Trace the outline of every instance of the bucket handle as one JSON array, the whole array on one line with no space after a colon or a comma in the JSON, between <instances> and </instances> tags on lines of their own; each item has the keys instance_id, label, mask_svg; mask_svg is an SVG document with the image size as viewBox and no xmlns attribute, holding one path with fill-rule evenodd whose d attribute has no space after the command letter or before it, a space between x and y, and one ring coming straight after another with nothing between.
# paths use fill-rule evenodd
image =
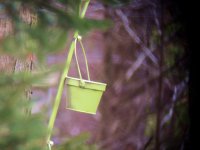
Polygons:
<instances>
[{"instance_id":1,"label":"bucket handle","mask_svg":"<svg viewBox=\"0 0 200 150\"><path fill-rule=\"evenodd\" d=\"M85 82L83 80L81 72L80 67L77 56L77 49L76 47L77 43L77 39L79 43L80 43L81 47L83 53L86 66L87 75L89 82L90 80L90 75L88 65L88 63L84 47L82 41L82 37L79 35L78 34L75 38L75 49L74 47L75 51L75 58L76 62L79 75L80 79L81 83L80 81L80 86L84 86Z\"/></svg>"}]
</instances>

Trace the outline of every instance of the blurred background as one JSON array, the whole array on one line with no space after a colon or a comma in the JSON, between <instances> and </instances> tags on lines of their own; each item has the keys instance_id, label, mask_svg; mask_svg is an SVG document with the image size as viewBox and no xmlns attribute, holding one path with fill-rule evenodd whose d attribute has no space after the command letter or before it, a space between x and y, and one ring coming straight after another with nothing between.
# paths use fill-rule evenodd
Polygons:
<instances>
[{"instance_id":1,"label":"blurred background","mask_svg":"<svg viewBox=\"0 0 200 150\"><path fill-rule=\"evenodd\" d=\"M107 83L107 87L104 93L97 111L96 115L93 115L67 110L66 87L64 88L61 101L55 123L54 132L51 140L57 145L61 144L68 138L75 137L83 133L89 133L87 144L92 145L96 145L96 149L105 150L181 150L189 148L189 126L188 103L189 60L189 52L183 7L177 1L169 0L158 1L158 0L111 1L107 0L103 1L92 0L89 5L86 14L86 18L97 20L109 20L113 23L106 29L90 29L88 33L83 33L82 38L88 60L91 79L94 81ZM51 85L45 88L32 88L30 98L33 103L31 112L34 114L45 112L43 118L47 124L51 114L60 76L62 71L62 66L60 69L53 73L48 79ZM65 47L61 50L51 54L47 54L43 61L46 65L43 69L57 65L61 65L65 63L67 57L70 44L73 39L73 32L69 29ZM2 53L0 57L0 71L3 72L12 70L16 63L9 55ZM83 56L79 45L78 48L78 56L84 78L86 78L86 71ZM70 67L69 76L78 77L77 69L75 60L73 57ZM10 26L0 23L0 34L1 38L10 30ZM35 59L33 62L33 70L37 70L40 62ZM26 66L30 67L30 62L26 62Z\"/></svg>"}]
</instances>

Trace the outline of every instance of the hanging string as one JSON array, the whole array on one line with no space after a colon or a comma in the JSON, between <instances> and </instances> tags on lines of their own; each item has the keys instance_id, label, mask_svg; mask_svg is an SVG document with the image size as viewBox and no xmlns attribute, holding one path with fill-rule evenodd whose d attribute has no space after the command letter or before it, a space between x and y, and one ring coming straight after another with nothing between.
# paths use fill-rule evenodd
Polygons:
<instances>
[{"instance_id":1,"label":"hanging string","mask_svg":"<svg viewBox=\"0 0 200 150\"><path fill-rule=\"evenodd\" d=\"M82 37L79 35L77 35L74 42L75 42L75 51L74 49L75 53L75 57L78 71L80 79L82 80L82 76L81 72L80 67L77 56L77 47L76 49L77 44L77 40L78 40L81 46L82 51L84 56L84 59L86 64L86 68L88 80L90 80L90 75L89 70L88 63L85 50L82 42Z\"/></svg>"},{"instance_id":2,"label":"hanging string","mask_svg":"<svg viewBox=\"0 0 200 150\"><path fill-rule=\"evenodd\" d=\"M85 50L82 42L82 37L80 35L80 38L78 38L79 41L83 52L86 65L86 69L88 78L89 81L90 79L90 75L89 70L88 63Z\"/></svg>"}]
</instances>

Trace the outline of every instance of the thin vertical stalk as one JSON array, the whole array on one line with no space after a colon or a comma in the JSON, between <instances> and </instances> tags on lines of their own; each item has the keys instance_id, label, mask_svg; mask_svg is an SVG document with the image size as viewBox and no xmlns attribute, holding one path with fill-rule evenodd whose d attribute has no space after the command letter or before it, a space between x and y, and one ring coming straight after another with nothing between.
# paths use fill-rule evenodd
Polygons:
<instances>
[{"instance_id":1,"label":"thin vertical stalk","mask_svg":"<svg viewBox=\"0 0 200 150\"><path fill-rule=\"evenodd\" d=\"M53 107L52 114L51 114L48 126L48 132L47 141L49 141L51 137L52 132L54 125L55 121L59 106L61 99L64 86L65 78L67 76L69 69L73 54L74 53L75 43L76 42L72 41L69 51L64 68L63 72L61 76L57 92L55 99L54 105ZM84 3L83 10L80 15L81 18L84 18L86 11L90 2L90 0L88 0ZM74 36L77 36L78 35L78 31L77 30L74 32Z\"/></svg>"},{"instance_id":2,"label":"thin vertical stalk","mask_svg":"<svg viewBox=\"0 0 200 150\"><path fill-rule=\"evenodd\" d=\"M161 122L161 104L163 88L163 78L162 71L163 73L164 56L164 48L163 25L163 18L164 13L163 10L164 12L163 4L163 0L159 0L160 6L160 11L159 9L160 15L160 31L161 31L160 35L159 52L160 59L159 64L159 72L160 76L159 74L158 87L158 97L156 103L157 112L156 125L156 133L155 138L156 146L155 144L156 149L155 147L156 150L160 150L160 138Z\"/></svg>"}]
</instances>

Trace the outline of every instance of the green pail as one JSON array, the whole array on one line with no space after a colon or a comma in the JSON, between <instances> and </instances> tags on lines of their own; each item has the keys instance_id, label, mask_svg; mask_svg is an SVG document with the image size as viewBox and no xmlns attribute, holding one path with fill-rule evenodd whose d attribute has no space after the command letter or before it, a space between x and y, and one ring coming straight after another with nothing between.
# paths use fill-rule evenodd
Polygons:
<instances>
[{"instance_id":1,"label":"green pail","mask_svg":"<svg viewBox=\"0 0 200 150\"><path fill-rule=\"evenodd\" d=\"M67 77L66 80L67 88L67 92L68 104L67 109L73 110L86 113L95 114L96 114L97 109L100 102L100 100L104 91L105 91L106 85L107 84L85 80L81 80L77 78Z\"/></svg>"},{"instance_id":2,"label":"green pail","mask_svg":"<svg viewBox=\"0 0 200 150\"><path fill-rule=\"evenodd\" d=\"M67 98L68 102L67 105L67 109L92 114L96 114L97 109L101 99L102 95L106 88L106 84L105 83L95 82L90 80L90 76L88 66L87 60L84 48L80 38L79 37L75 39L75 57L78 71L79 75L80 78L66 77L65 83L67 86ZM78 61L76 51L76 43L78 39L79 41L83 52L86 65L88 80L84 80L82 77Z\"/></svg>"}]
</instances>

